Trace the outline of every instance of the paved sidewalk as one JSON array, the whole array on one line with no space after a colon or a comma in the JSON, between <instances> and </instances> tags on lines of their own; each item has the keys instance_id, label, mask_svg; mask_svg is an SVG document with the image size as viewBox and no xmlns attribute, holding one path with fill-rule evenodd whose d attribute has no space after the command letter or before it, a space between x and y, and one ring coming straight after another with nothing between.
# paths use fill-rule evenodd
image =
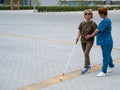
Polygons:
<instances>
[{"instance_id":1,"label":"paved sidewalk","mask_svg":"<svg viewBox=\"0 0 120 90\"><path fill-rule=\"evenodd\" d=\"M77 33L77 28L81 20L83 20L82 12L63 12L51 13L53 12L47 13L33 13L33 11L0 11L0 52L0 90L16 90L23 87L29 87L33 84L40 86L39 82L41 82L61 75L62 72L71 52ZM79 76L79 75L71 79L67 79L67 80L62 82L53 84L50 86L43 88L40 89L36 87L27 89L25 90L82 90L116 90L120 87L118 83L120 83L120 71L119 67L120 63L118 62L117 62L113 73L108 74L106 77L98 78L96 76L99 71L99 70L94 69L94 73L93 71L86 75ZM120 59L120 45L119 41L120 29L119 31L120 25L120 18L118 18L120 11L109 11L109 15L112 21L113 25L113 32L112 32L114 40L114 48L112 54L113 58L115 61ZM72 60L66 72L67 73L76 72L74 71L80 70L83 68L83 64L84 60L83 53L81 48L80 43L75 47L74 54L71 60ZM91 65L94 66L102 63L101 51L100 47L97 47L95 43L90 53L91 59ZM98 15L97 12L94 12L94 19L98 24L100 20L101 20Z\"/></svg>"},{"instance_id":2,"label":"paved sidewalk","mask_svg":"<svg viewBox=\"0 0 120 90\"><path fill-rule=\"evenodd\" d=\"M45 89L50 90L56 89L56 88L57 86L57 89L57 90L61 90L62 88L61 85L58 89L59 84L63 82L64 83L65 81L67 82L66 80L69 80L68 82L69 83L65 84L61 84L66 86L63 87L69 86L67 87L71 90L71 87L74 87L72 86L70 86L70 82L69 82L71 79L74 79L74 83L75 81L76 80L74 78L82 76L86 76L84 75L79 74L83 71L82 70L78 70L73 72L67 73L65 75L61 77L61 75L56 77L52 78L39 82L33 84L23 87L16 89L19 90L32 90L30 89L34 90L38 90L42 89L45 90L43 89L47 90ZM114 60L114 63L116 66L117 68L116 67L111 73L107 73L107 77L116 71L119 72L118 65L115 64L119 64L120 64L120 59L116 59L118 60ZM87 74L94 72L98 71L98 69L99 71L102 65L100 64L98 65L96 65L91 68L88 72L90 72ZM84 88L84 87L86 88L86 90L89 88L91 90L96 89L94 90L98 89L98 86L96 87L92 86L94 87L89 87L89 83L86 87L85 86L84 84L84 82L82 87L79 87L80 86L79 84L75 85L80 88L77 89L80 89ZM81 84L82 81L81 80L81 78L77 78L77 80L80 79L79 81L80 81L79 83ZM93 78L95 78L93 79L99 78L94 76L90 77ZM111 88L112 87L107 87L107 89L111 90ZM100 86L101 89L105 87L105 86L104 84L101 88ZM96 84L96 81L94 82L92 82L92 84ZM85 81L91 83L91 81L87 80L89 81ZM101 79L101 81L105 80L103 79L105 78ZM107 81L104 83L108 83L108 79ZM109 84L113 84L112 83L114 84L115 83L113 82ZM65 90L64 89L66 90L66 88L62 89ZM118 74L119 75L117 72L116 75ZM48 87L51 86L51 88ZM115 78L114 80L116 81ZM99 83L97 84L98 85L99 85ZM55 85L53 86L51 85ZM56 86L55 88L54 86L55 86ZM72 89L74 90L74 88ZM113 87L112 89L113 90Z\"/></svg>"}]
</instances>

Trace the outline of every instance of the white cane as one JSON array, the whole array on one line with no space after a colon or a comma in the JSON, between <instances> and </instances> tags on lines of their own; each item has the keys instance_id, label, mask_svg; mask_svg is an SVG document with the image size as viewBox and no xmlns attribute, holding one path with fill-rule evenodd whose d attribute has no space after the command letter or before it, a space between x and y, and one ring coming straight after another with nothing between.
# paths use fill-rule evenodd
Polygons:
<instances>
[{"instance_id":1,"label":"white cane","mask_svg":"<svg viewBox=\"0 0 120 90\"><path fill-rule=\"evenodd\" d=\"M62 79L66 71L69 64L71 60L72 54L73 56L74 49L76 45L76 43L73 47L70 55L66 65L65 66L64 70L60 78L60 81L62 81Z\"/></svg>"}]
</instances>

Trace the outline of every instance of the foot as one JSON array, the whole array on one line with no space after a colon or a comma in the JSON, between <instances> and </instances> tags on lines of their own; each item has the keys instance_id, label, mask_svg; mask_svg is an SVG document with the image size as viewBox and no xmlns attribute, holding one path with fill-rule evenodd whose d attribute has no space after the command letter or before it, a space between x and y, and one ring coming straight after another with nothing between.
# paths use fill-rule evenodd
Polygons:
<instances>
[{"instance_id":1,"label":"foot","mask_svg":"<svg viewBox=\"0 0 120 90\"><path fill-rule=\"evenodd\" d=\"M107 70L107 73L111 73L113 71L114 67L111 68L110 66Z\"/></svg>"},{"instance_id":2,"label":"foot","mask_svg":"<svg viewBox=\"0 0 120 90\"><path fill-rule=\"evenodd\" d=\"M106 75L104 72L100 72L97 76L98 77L102 77Z\"/></svg>"},{"instance_id":3,"label":"foot","mask_svg":"<svg viewBox=\"0 0 120 90\"><path fill-rule=\"evenodd\" d=\"M89 64L87 67L88 71L91 67Z\"/></svg>"},{"instance_id":4,"label":"foot","mask_svg":"<svg viewBox=\"0 0 120 90\"><path fill-rule=\"evenodd\" d=\"M86 68L84 68L81 73L82 75L87 73L88 71L88 69Z\"/></svg>"},{"instance_id":5,"label":"foot","mask_svg":"<svg viewBox=\"0 0 120 90\"><path fill-rule=\"evenodd\" d=\"M81 74L85 74L89 72L87 71L92 67L89 65L88 64L87 68L84 68L81 73Z\"/></svg>"}]
</instances>

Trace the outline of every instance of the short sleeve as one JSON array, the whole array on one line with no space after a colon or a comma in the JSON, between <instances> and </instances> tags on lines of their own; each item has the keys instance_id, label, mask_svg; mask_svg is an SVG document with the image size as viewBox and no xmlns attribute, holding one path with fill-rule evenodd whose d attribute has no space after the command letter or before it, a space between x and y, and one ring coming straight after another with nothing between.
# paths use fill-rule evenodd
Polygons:
<instances>
[{"instance_id":1,"label":"short sleeve","mask_svg":"<svg viewBox=\"0 0 120 90\"><path fill-rule=\"evenodd\" d=\"M82 32L82 22L81 22L78 28L79 31Z\"/></svg>"},{"instance_id":2,"label":"short sleeve","mask_svg":"<svg viewBox=\"0 0 120 90\"><path fill-rule=\"evenodd\" d=\"M102 32L105 30L106 30L106 29L108 25L110 23L104 20L102 21L101 22L98 27L98 30Z\"/></svg>"},{"instance_id":3,"label":"short sleeve","mask_svg":"<svg viewBox=\"0 0 120 90\"><path fill-rule=\"evenodd\" d=\"M97 25L94 21L93 26L93 30L96 30L97 29Z\"/></svg>"}]
</instances>

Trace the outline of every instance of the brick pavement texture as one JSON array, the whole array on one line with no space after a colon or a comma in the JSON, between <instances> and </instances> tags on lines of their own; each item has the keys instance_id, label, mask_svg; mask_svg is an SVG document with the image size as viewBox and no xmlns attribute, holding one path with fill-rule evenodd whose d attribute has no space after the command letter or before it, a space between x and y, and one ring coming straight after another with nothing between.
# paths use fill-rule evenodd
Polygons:
<instances>
[{"instance_id":1,"label":"brick pavement texture","mask_svg":"<svg viewBox=\"0 0 120 90\"><path fill-rule=\"evenodd\" d=\"M77 34L77 28L81 20L83 20L82 13L83 12L71 12L43 13L33 13L33 11L0 11L0 21L1 19L0 26L0 80L0 90L16 90L17 88L29 85L33 83L39 82L53 77L58 76L62 73L65 65L68 59L71 52L72 47ZM114 73L108 75L107 77L103 78L97 78L95 77L98 72L98 71L89 74L84 76L78 77L72 79L43 89L44 90L89 90L116 90L120 87L118 83L120 83L119 78L120 78L119 65L117 63ZM120 28L119 24L120 18L118 18L120 12L119 10L117 11L109 11L109 15L113 23L113 28L114 48L112 54L114 60L118 58L120 58L120 44L118 40L120 33L119 28ZM77 70L82 69L84 60L83 53L80 44L74 49L74 54L66 72L67 73ZM95 43L92 49L90 54L91 58L91 65L93 66L102 63L101 51L100 48L95 46ZM94 12L94 19L98 24L100 20L101 20L98 15L97 12Z\"/></svg>"}]
</instances>

